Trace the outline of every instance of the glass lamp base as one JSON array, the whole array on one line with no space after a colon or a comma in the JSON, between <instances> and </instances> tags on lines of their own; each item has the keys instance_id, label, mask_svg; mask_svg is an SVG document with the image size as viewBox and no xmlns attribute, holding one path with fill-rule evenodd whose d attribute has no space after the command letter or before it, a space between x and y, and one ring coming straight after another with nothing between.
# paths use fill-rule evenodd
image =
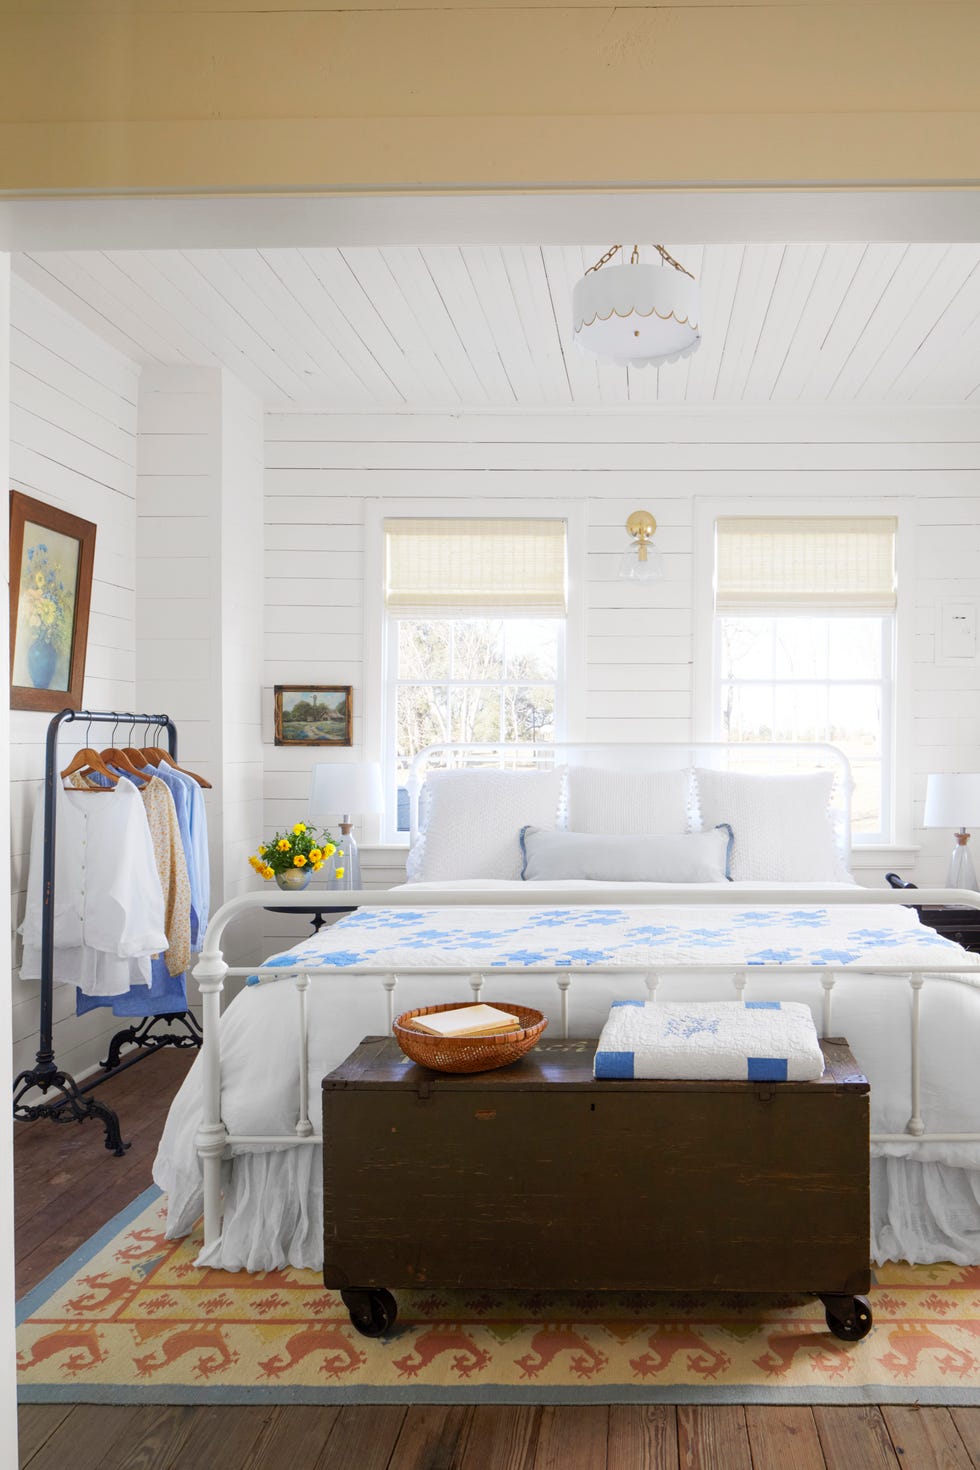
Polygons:
<instances>
[{"instance_id":1,"label":"glass lamp base","mask_svg":"<svg viewBox=\"0 0 980 1470\"><path fill-rule=\"evenodd\" d=\"M338 843L338 851L329 859L330 876L326 885L329 891L349 891L361 888L361 872L358 848L352 831L343 832ZM343 875L339 878L333 876L337 867L343 867Z\"/></svg>"},{"instance_id":2,"label":"glass lamp base","mask_svg":"<svg viewBox=\"0 0 980 1470\"><path fill-rule=\"evenodd\" d=\"M977 879L967 842L957 841L952 853L947 878L946 887L979 892Z\"/></svg>"}]
</instances>

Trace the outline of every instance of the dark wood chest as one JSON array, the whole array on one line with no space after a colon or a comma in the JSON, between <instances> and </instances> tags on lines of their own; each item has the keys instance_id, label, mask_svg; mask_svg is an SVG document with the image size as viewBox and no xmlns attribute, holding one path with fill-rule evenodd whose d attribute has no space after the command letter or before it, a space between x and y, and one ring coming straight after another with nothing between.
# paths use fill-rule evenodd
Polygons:
<instances>
[{"instance_id":1,"label":"dark wood chest","mask_svg":"<svg viewBox=\"0 0 980 1470\"><path fill-rule=\"evenodd\" d=\"M851 1297L869 1286L869 1087L844 1041L825 1041L825 1077L814 1083L595 1081L591 1075L595 1041L544 1040L519 1064L496 1071L459 1077L432 1073L409 1062L390 1038L368 1038L323 1084L325 1284L334 1288L437 1288L798 1291Z\"/></svg>"}]
</instances>

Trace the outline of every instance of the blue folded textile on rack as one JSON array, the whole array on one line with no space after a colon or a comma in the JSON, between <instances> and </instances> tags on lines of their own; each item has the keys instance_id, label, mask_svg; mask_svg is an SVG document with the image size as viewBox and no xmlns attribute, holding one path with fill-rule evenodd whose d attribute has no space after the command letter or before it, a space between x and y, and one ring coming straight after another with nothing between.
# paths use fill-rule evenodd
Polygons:
<instances>
[{"instance_id":1,"label":"blue folded textile on rack","mask_svg":"<svg viewBox=\"0 0 980 1470\"><path fill-rule=\"evenodd\" d=\"M736 1080L762 1082L817 1080L823 1073L823 1056L809 1006L798 1002L759 1001L737 1002L644 1002L638 1001L614 1001L599 1040L594 1063L595 1079Z\"/></svg>"},{"instance_id":2,"label":"blue folded textile on rack","mask_svg":"<svg viewBox=\"0 0 980 1470\"><path fill-rule=\"evenodd\" d=\"M187 1010L186 975L171 976L167 969L165 957L160 954L151 960L151 985L133 985L120 995L96 997L87 995L76 987L76 1014L81 1015L99 1007L110 1007L117 1017L139 1017L182 1013Z\"/></svg>"}]
</instances>

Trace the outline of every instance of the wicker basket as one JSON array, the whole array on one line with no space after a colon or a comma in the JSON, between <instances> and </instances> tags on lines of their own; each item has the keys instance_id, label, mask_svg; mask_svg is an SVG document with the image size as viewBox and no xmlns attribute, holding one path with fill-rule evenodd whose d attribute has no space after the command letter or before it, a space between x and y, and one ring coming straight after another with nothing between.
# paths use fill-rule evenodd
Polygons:
<instances>
[{"instance_id":1,"label":"wicker basket","mask_svg":"<svg viewBox=\"0 0 980 1470\"><path fill-rule=\"evenodd\" d=\"M449 1073L465 1073L485 1071L506 1066L518 1060L535 1045L549 1023L540 1011L526 1006L500 1002L492 1002L497 1008L515 1014L521 1023L522 1030L454 1038L439 1037L420 1031L412 1025L413 1019L439 1012L463 1008L459 1002L453 1002L420 1008L404 1013L395 1020L393 1027L394 1035L404 1053L413 1061L432 1070ZM463 1005L479 1004L484 1002L468 1002Z\"/></svg>"}]
</instances>

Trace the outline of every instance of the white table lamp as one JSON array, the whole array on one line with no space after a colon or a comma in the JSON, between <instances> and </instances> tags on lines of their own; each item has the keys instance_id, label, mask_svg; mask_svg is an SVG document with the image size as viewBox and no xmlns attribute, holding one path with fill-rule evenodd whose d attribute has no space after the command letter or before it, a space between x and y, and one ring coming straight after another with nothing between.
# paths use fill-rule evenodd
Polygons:
<instances>
[{"instance_id":1,"label":"white table lamp","mask_svg":"<svg viewBox=\"0 0 980 1470\"><path fill-rule=\"evenodd\" d=\"M951 858L947 879L947 887L978 891L978 884L968 846L970 834L966 827L980 822L980 773L944 773L928 775L924 820L924 827L944 827L956 829L956 841Z\"/></svg>"},{"instance_id":2,"label":"white table lamp","mask_svg":"<svg viewBox=\"0 0 980 1470\"><path fill-rule=\"evenodd\" d=\"M318 763L313 766L309 810L310 823L321 824L341 813L341 840L339 846L343 853L342 861L339 851L329 865L330 876L326 886L331 889L357 889L362 886L359 855L352 829L352 814L362 815L380 813L383 809L383 792L380 767L375 761L354 763ZM333 876L337 866L344 868L340 879Z\"/></svg>"}]
</instances>

